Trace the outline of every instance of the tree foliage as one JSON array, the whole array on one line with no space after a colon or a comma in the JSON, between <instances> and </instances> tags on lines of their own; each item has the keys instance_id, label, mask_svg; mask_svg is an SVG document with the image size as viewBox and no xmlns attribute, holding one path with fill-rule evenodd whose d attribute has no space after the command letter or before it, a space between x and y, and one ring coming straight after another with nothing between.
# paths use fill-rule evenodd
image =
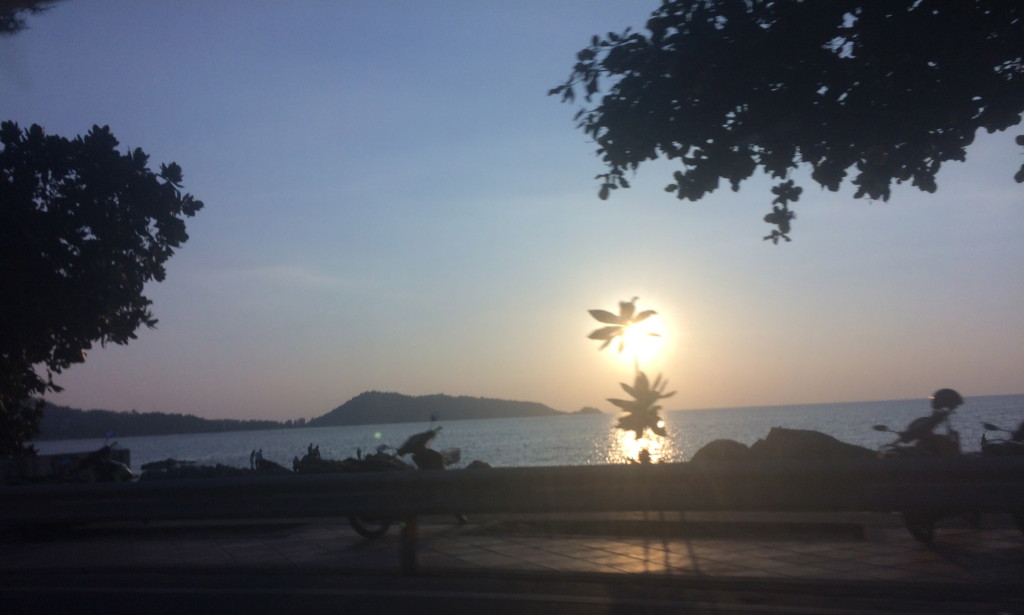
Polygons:
<instances>
[{"instance_id":1,"label":"tree foliage","mask_svg":"<svg viewBox=\"0 0 1024 615\"><path fill-rule=\"evenodd\" d=\"M640 370L639 361L635 360L635 373L633 386L620 382L620 386L633 398L628 400L609 398L608 401L626 413L618 419L617 427L625 431L633 431L637 440L644 437L645 432L649 430L657 436L665 437L667 433L664 422L658 414L662 407L656 404L661 400L673 396L675 392L666 393L667 382L659 374L652 384L646 374ZM588 335L589 339L604 341L598 351L605 350L617 337L619 340L619 353L624 350L630 327L646 320L657 313L653 310L636 311L637 296L628 301L620 301L618 315L606 310L596 309L589 310L591 317L606 325ZM640 463L649 463L651 457L646 448L641 454ZM652 336L661 337L656 333L647 333Z\"/></svg>"},{"instance_id":2,"label":"tree foliage","mask_svg":"<svg viewBox=\"0 0 1024 615\"><path fill-rule=\"evenodd\" d=\"M659 375L652 384L644 372L637 370L635 376L634 382L632 386L623 383L619 385L633 398L628 400L609 398L609 402L623 410L626 414L618 419L617 428L627 431L633 431L637 439L642 438L646 430L651 430L656 436L667 437L664 423L658 412L663 408L657 403L662 399L668 398L675 395L675 391L666 393L667 382Z\"/></svg>"},{"instance_id":3,"label":"tree foliage","mask_svg":"<svg viewBox=\"0 0 1024 615\"><path fill-rule=\"evenodd\" d=\"M620 308L618 316L606 310L594 309L589 311L592 317L606 325L592 332L587 338L592 339L604 341L598 350L602 350L610 345L614 339L619 338L618 349L620 353L625 349L625 339L628 329L635 324L639 323L656 314L655 310L646 310L639 313L635 313L635 303L639 297L635 297L630 301L623 301L619 303ZM658 333L649 333L648 335L658 337Z\"/></svg>"},{"instance_id":4,"label":"tree foliage","mask_svg":"<svg viewBox=\"0 0 1024 615\"><path fill-rule=\"evenodd\" d=\"M602 200L614 189L630 187L626 176L643 162L662 157L682 162L666 190L693 202L718 189L723 180L736 190L759 169L779 180L766 221L778 228L764 239L787 239L793 212L789 206L802 192L789 177L801 163L810 166L812 180L834 192L847 180L856 188L854 198L889 199L892 185L907 182L928 193L937 190L936 175L944 162L963 159L979 128L994 133L1018 124L1024 111L1024 3L1015 0L666 0L646 23L646 35L629 31L593 37L589 46L579 52L569 80L548 92L572 103L580 92L586 104L577 114L578 127L594 139L607 171L598 176ZM1024 166L1014 179L1024 182Z\"/></svg>"},{"instance_id":5,"label":"tree foliage","mask_svg":"<svg viewBox=\"0 0 1024 615\"><path fill-rule=\"evenodd\" d=\"M0 5L0 35L7 35L22 31L27 27L26 15L40 13L51 7L47 6L52 3L45 0L1 0Z\"/></svg>"},{"instance_id":6,"label":"tree foliage","mask_svg":"<svg viewBox=\"0 0 1024 615\"><path fill-rule=\"evenodd\" d=\"M38 124L24 130L11 121L0 125L0 291L0 435L0 455L21 451L38 429L41 395L61 389L53 381L53 375L82 360L94 342L126 344L140 326L154 327L157 322L149 308L152 302L143 294L145 283L165 279L164 263L187 238L184 218L193 216L204 204L181 191L182 171L177 164L160 165L159 174L148 169L148 157L140 148L121 154L115 149L119 144L107 127L94 127L87 135L70 140L45 134Z\"/></svg>"}]
</instances>

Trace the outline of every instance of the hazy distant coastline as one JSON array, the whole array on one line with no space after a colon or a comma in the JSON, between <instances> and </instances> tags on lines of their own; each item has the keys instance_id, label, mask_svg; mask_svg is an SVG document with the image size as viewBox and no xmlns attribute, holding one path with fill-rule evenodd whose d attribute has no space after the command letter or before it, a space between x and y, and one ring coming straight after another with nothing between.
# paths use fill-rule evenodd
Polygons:
<instances>
[{"instance_id":1,"label":"hazy distant coastline","mask_svg":"<svg viewBox=\"0 0 1024 615\"><path fill-rule=\"evenodd\" d=\"M588 407L573 413L562 412L540 403L439 394L420 396L412 396L388 392L370 391L359 395L323 415L310 420L302 419L282 421L262 420L206 419L187 414L152 412L96 410L82 410L46 403L39 441L75 439L108 438L278 429L414 422L426 422L434 418L444 421L549 416L581 414L599 414L600 410Z\"/></svg>"}]
</instances>

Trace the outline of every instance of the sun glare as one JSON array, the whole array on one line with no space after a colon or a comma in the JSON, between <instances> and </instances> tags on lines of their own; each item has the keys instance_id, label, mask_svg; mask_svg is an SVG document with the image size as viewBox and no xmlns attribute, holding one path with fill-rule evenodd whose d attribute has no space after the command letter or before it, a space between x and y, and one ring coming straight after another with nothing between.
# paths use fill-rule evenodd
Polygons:
<instances>
[{"instance_id":1,"label":"sun glare","mask_svg":"<svg viewBox=\"0 0 1024 615\"><path fill-rule=\"evenodd\" d=\"M619 355L623 360L631 364L638 362L641 366L657 359L664 343L663 338L651 333L659 333L650 322L644 321L627 327L623 336L624 342L624 349Z\"/></svg>"}]
</instances>

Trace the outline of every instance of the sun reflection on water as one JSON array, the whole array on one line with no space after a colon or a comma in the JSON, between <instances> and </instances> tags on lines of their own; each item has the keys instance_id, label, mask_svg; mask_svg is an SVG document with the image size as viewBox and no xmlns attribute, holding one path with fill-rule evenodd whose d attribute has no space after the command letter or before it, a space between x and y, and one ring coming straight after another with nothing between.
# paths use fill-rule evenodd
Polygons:
<instances>
[{"instance_id":1,"label":"sun reflection on water","mask_svg":"<svg viewBox=\"0 0 1024 615\"><path fill-rule=\"evenodd\" d=\"M626 431L613 427L609 435L608 457L607 462L612 464L625 463L637 460L641 452L645 449L649 452L652 463L681 461L683 457L682 452L677 450L673 443L673 438L649 437L636 438L635 433L631 431Z\"/></svg>"}]
</instances>

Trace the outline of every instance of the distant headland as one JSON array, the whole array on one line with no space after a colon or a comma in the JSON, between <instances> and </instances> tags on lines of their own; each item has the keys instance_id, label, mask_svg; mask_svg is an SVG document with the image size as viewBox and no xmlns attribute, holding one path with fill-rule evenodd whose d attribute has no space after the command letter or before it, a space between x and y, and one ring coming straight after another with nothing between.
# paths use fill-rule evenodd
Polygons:
<instances>
[{"instance_id":1,"label":"distant headland","mask_svg":"<svg viewBox=\"0 0 1024 615\"><path fill-rule=\"evenodd\" d=\"M46 403L38 440L88 439L217 432L413 422L424 422L435 418L442 421L602 414L598 408L585 407L576 412L562 412L540 403L440 394L413 396L390 392L371 391L362 393L323 415L309 420L303 419L283 421L261 420L205 419L193 415L156 412L146 413L136 411L82 410Z\"/></svg>"}]
</instances>

